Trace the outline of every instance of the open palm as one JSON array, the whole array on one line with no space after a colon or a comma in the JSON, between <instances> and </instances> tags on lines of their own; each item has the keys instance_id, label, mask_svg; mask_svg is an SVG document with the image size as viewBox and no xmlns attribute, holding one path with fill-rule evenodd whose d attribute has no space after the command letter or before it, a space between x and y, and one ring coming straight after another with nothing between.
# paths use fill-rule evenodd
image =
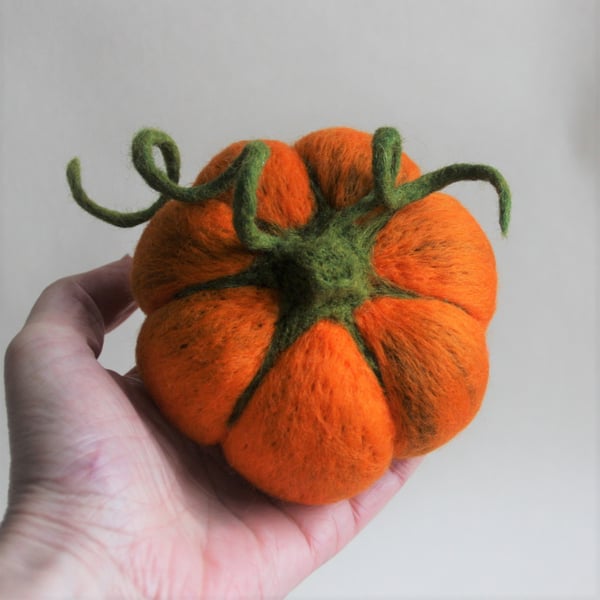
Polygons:
<instances>
[{"instance_id":1,"label":"open palm","mask_svg":"<svg viewBox=\"0 0 600 600\"><path fill-rule=\"evenodd\" d=\"M97 360L105 333L120 324L135 308L128 285L130 260L126 259L55 283L41 295L23 329L11 344L6 356L6 384L12 458L9 508L0 533L2 539L28 546L30 555L41 556L46 551L67 555L74 596L253 598L282 597L313 570L342 548L401 487L418 461L397 461L373 488L350 500L323 507L308 507L281 502L260 494L229 468L217 448L201 448L179 434L163 420L134 372L122 376L104 369Z\"/></svg>"}]
</instances>

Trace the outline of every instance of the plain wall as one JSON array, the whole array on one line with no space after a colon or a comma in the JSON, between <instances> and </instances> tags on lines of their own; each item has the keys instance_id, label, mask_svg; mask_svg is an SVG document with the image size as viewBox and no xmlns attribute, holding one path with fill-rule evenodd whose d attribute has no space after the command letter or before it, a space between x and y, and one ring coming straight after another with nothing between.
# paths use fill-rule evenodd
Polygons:
<instances>
[{"instance_id":1,"label":"plain wall","mask_svg":"<svg viewBox=\"0 0 600 600\"><path fill-rule=\"evenodd\" d=\"M261 137L291 141L312 130L336 124L371 131L382 125L396 126L403 134L406 151L427 171L455 161L491 163L505 173L514 193L513 221L508 239L501 239L497 224L497 202L492 188L482 183L461 183L450 188L481 221L496 251L500 281L498 311L490 329L491 380L483 408L471 426L448 445L429 456L407 485L360 537L292 593L291 599L360 598L478 599L487 598L598 598L598 185L599 152L598 55L598 3L591 0L449 1L267 1L53 0L1 0L0 175L1 346L5 348L43 287L60 276L89 269L132 251L141 230L117 230L84 214L70 198L64 176L65 163L76 154L82 158L86 187L99 202L124 210L146 206L153 197L129 165L129 142L137 129L151 124L171 133L183 153L183 181L190 181L210 157L233 140ZM140 314L107 339L101 362L122 372L130 368ZM4 414L0 426L0 503L5 501L9 461Z\"/></svg>"}]
</instances>

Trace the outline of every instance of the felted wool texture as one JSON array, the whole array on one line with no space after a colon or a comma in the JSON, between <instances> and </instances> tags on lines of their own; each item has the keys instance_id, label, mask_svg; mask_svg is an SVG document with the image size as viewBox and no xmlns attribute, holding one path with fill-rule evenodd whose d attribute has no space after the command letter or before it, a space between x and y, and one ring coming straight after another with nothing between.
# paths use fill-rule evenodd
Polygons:
<instances>
[{"instance_id":1,"label":"felted wool texture","mask_svg":"<svg viewBox=\"0 0 600 600\"><path fill-rule=\"evenodd\" d=\"M300 156L288 145L276 140L263 140L271 152L259 180L257 195L258 219L283 228L297 227L306 224L315 211L315 201L306 167ZM242 151L247 142L241 141L230 145L212 159L200 173L193 184L200 185L212 180L222 173ZM232 204L233 190L229 188L216 198L222 201Z\"/></svg>"},{"instance_id":2,"label":"felted wool texture","mask_svg":"<svg viewBox=\"0 0 600 600\"><path fill-rule=\"evenodd\" d=\"M394 457L405 458L426 453L444 444L470 423L480 406L488 379L488 357L483 326L461 309L446 302L430 299L402 299L382 297L364 303L356 312L357 326L375 355L379 366L388 403L395 425Z\"/></svg>"},{"instance_id":3,"label":"felted wool texture","mask_svg":"<svg viewBox=\"0 0 600 600\"><path fill-rule=\"evenodd\" d=\"M165 417L190 438L202 444L220 444L230 464L258 488L281 499L309 504L334 502L365 490L385 472L393 457L404 458L429 452L451 439L472 420L481 403L489 374L485 330L495 309L496 269L491 245L475 220L457 200L436 190L461 177L491 181L501 196L501 225L504 232L510 213L509 194L499 173L484 165L455 165L421 177L418 166L402 152L398 133L385 127L374 135L339 127L313 132L291 146L278 141L236 142L215 156L197 177L192 188L182 188L153 168L150 143L158 139L169 162L166 175L172 178L179 168L175 143L159 131L142 132L136 140L146 180L164 197L171 189L178 199L157 203L135 250L132 274L133 294L147 316L137 340L137 363L143 381ZM104 209L84 195L77 165L71 167L70 181L80 204L98 217L118 224L138 222L138 217Z\"/></svg>"},{"instance_id":4,"label":"felted wool texture","mask_svg":"<svg viewBox=\"0 0 600 600\"><path fill-rule=\"evenodd\" d=\"M220 290L205 291L168 303L151 313L142 325L137 344L137 362L142 380L163 413L178 429L199 443L212 445L224 441L227 431L227 422L239 397L248 386L263 362L274 331L278 310L276 294L270 290L243 287Z\"/></svg>"},{"instance_id":5,"label":"felted wool texture","mask_svg":"<svg viewBox=\"0 0 600 600\"><path fill-rule=\"evenodd\" d=\"M483 325L487 325L495 312L497 289L497 274L494 254L488 238L471 214L454 198L438 192L409 205L397 212L379 234L374 246L372 262L377 273L400 288L413 291L420 295L443 299L460 307Z\"/></svg>"},{"instance_id":6,"label":"felted wool texture","mask_svg":"<svg viewBox=\"0 0 600 600\"><path fill-rule=\"evenodd\" d=\"M235 233L232 222L232 189L230 188L212 200L196 204L187 204L171 201L158 211L146 228L136 248L132 272L132 288L142 310L148 313L173 297L174 293L190 285L202 283L239 272L251 264L254 257L241 244ZM263 171L258 191L258 217L279 227L295 227L306 223L313 213L315 204L306 168L297 154L288 145L275 141L266 141L271 153ZM214 157L198 176L193 185L199 185L215 178L225 170L241 152L246 142L241 141L231 145Z\"/></svg>"},{"instance_id":7,"label":"felted wool texture","mask_svg":"<svg viewBox=\"0 0 600 600\"><path fill-rule=\"evenodd\" d=\"M374 188L374 181L371 167L372 155L371 143L373 135L346 127L333 127L310 133L296 142L294 147L313 174L325 199L333 208L340 209L354 204ZM396 178L397 185L416 179L420 174L420 168L403 152L400 169Z\"/></svg>"},{"instance_id":8,"label":"felted wool texture","mask_svg":"<svg viewBox=\"0 0 600 600\"><path fill-rule=\"evenodd\" d=\"M175 201L168 202L150 221L139 241L134 255L131 280L133 293L142 310L148 314L172 300L176 293L190 285L209 281L237 273L249 267L254 258L242 245L236 235L232 223L232 209L218 200L210 200L204 203L188 205Z\"/></svg>"},{"instance_id":9,"label":"felted wool texture","mask_svg":"<svg viewBox=\"0 0 600 600\"><path fill-rule=\"evenodd\" d=\"M388 406L380 385L347 331L338 324L324 320L317 323L285 351L259 387L243 415L231 428L223 445L226 457L232 466L261 489L284 500L313 504L334 502L357 494L381 476L389 466L392 458L394 427Z\"/></svg>"}]
</instances>

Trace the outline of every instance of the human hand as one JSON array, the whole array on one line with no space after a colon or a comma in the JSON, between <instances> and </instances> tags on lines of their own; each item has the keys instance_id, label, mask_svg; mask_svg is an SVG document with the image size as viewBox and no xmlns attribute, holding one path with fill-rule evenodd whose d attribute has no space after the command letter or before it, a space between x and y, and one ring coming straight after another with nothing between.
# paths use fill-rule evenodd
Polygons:
<instances>
[{"instance_id":1,"label":"human hand","mask_svg":"<svg viewBox=\"0 0 600 600\"><path fill-rule=\"evenodd\" d=\"M72 597L259 598L283 597L306 576L342 548L373 517L406 481L419 460L397 461L374 487L350 500L318 508L283 503L259 493L228 467L217 448L202 448L182 436L161 417L134 370L124 376L104 369L98 361L105 333L115 328L136 309L129 287L130 259L126 258L86 273L60 280L46 289L37 301L25 325L7 349L5 365L6 396L12 457L8 511L0 531L0 597Z\"/></svg>"}]
</instances>

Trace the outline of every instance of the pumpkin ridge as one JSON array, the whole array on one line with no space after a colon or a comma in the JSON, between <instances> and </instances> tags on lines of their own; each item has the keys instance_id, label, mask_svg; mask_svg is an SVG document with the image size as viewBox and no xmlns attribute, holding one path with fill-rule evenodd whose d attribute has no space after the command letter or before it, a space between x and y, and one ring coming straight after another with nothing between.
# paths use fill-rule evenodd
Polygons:
<instances>
[{"instance_id":1,"label":"pumpkin ridge","mask_svg":"<svg viewBox=\"0 0 600 600\"><path fill-rule=\"evenodd\" d=\"M308 314L305 310L297 310L282 314L275 324L275 331L263 362L248 386L238 398L230 415L227 420L227 424L231 427L241 416L261 382L274 365L281 354L288 348L292 346L301 335L307 331L320 320L320 316Z\"/></svg>"},{"instance_id":2,"label":"pumpkin ridge","mask_svg":"<svg viewBox=\"0 0 600 600\"><path fill-rule=\"evenodd\" d=\"M454 436L470 422L480 404L487 381L487 366L488 356L485 340L485 330L477 320L452 305L434 306L439 303L434 299L399 299L380 297L356 312L357 323L370 348L378 358L386 385L384 389L399 428L396 444L396 457L403 458L431 450ZM380 329L381 318L389 324L389 328ZM440 414L446 415L440 421Z\"/></svg>"},{"instance_id":3,"label":"pumpkin ridge","mask_svg":"<svg viewBox=\"0 0 600 600\"><path fill-rule=\"evenodd\" d=\"M379 276L402 288L415 291L423 296L451 302L482 323L488 324L494 312L497 286L497 272L492 246L482 227L459 199L442 192L436 192L397 211L391 221L380 231L373 249L372 262Z\"/></svg>"},{"instance_id":4,"label":"pumpkin ridge","mask_svg":"<svg viewBox=\"0 0 600 600\"><path fill-rule=\"evenodd\" d=\"M302 310L293 311L284 316L277 321L275 332L262 364L253 379L238 399L227 421L228 426L232 426L242 415L264 378L276 363L280 355L293 345L300 337L320 321L327 320L342 326L350 335L368 367L372 370L380 385L384 396L386 395L380 369L376 357L369 348L359 330L352 315L352 310L348 309L343 316L336 317L332 315L324 316Z\"/></svg>"},{"instance_id":5,"label":"pumpkin ridge","mask_svg":"<svg viewBox=\"0 0 600 600\"><path fill-rule=\"evenodd\" d=\"M200 283L188 285L174 294L173 300L184 298L199 292L210 290L218 290L231 288L248 286L263 287L259 268L255 262L247 269L231 275L221 277Z\"/></svg>"},{"instance_id":6,"label":"pumpkin ridge","mask_svg":"<svg viewBox=\"0 0 600 600\"><path fill-rule=\"evenodd\" d=\"M391 281L378 275L374 285L374 289L368 299L371 300L380 297L387 297L411 300L431 300L445 303L459 309L478 322L480 320L465 307L446 298L433 295L423 294L410 289L398 286Z\"/></svg>"},{"instance_id":7,"label":"pumpkin ridge","mask_svg":"<svg viewBox=\"0 0 600 600\"><path fill-rule=\"evenodd\" d=\"M307 160L301 157L305 168L308 175L311 189L315 200L316 208L311 221L319 218L319 216L328 213L333 213L334 211L327 201L320 185L318 181L315 167Z\"/></svg>"},{"instance_id":8,"label":"pumpkin ridge","mask_svg":"<svg viewBox=\"0 0 600 600\"><path fill-rule=\"evenodd\" d=\"M431 406L426 402L419 402L409 396L403 389L399 404L404 415L410 422L418 425L418 443L424 446L432 439L436 437L437 431L434 415L431 411ZM382 357L393 357L394 363L399 367L402 363L401 357L397 353L389 350L393 350L386 335L377 336L377 341ZM384 382L383 373L383 369L380 368L381 378L381 388L391 411L392 409L393 400L390 396L390 391ZM365 345L375 358L376 356L376 350L365 339ZM398 299L409 300L410 298L402 297ZM396 435L400 435L400 430L396 430Z\"/></svg>"},{"instance_id":9,"label":"pumpkin ridge","mask_svg":"<svg viewBox=\"0 0 600 600\"><path fill-rule=\"evenodd\" d=\"M380 368L376 357L367 344L358 328L353 314L353 310L350 310L345 318L336 322L345 327L345 328L351 336L368 366L370 367L380 384L385 396L385 389L383 385L383 381Z\"/></svg>"}]
</instances>

